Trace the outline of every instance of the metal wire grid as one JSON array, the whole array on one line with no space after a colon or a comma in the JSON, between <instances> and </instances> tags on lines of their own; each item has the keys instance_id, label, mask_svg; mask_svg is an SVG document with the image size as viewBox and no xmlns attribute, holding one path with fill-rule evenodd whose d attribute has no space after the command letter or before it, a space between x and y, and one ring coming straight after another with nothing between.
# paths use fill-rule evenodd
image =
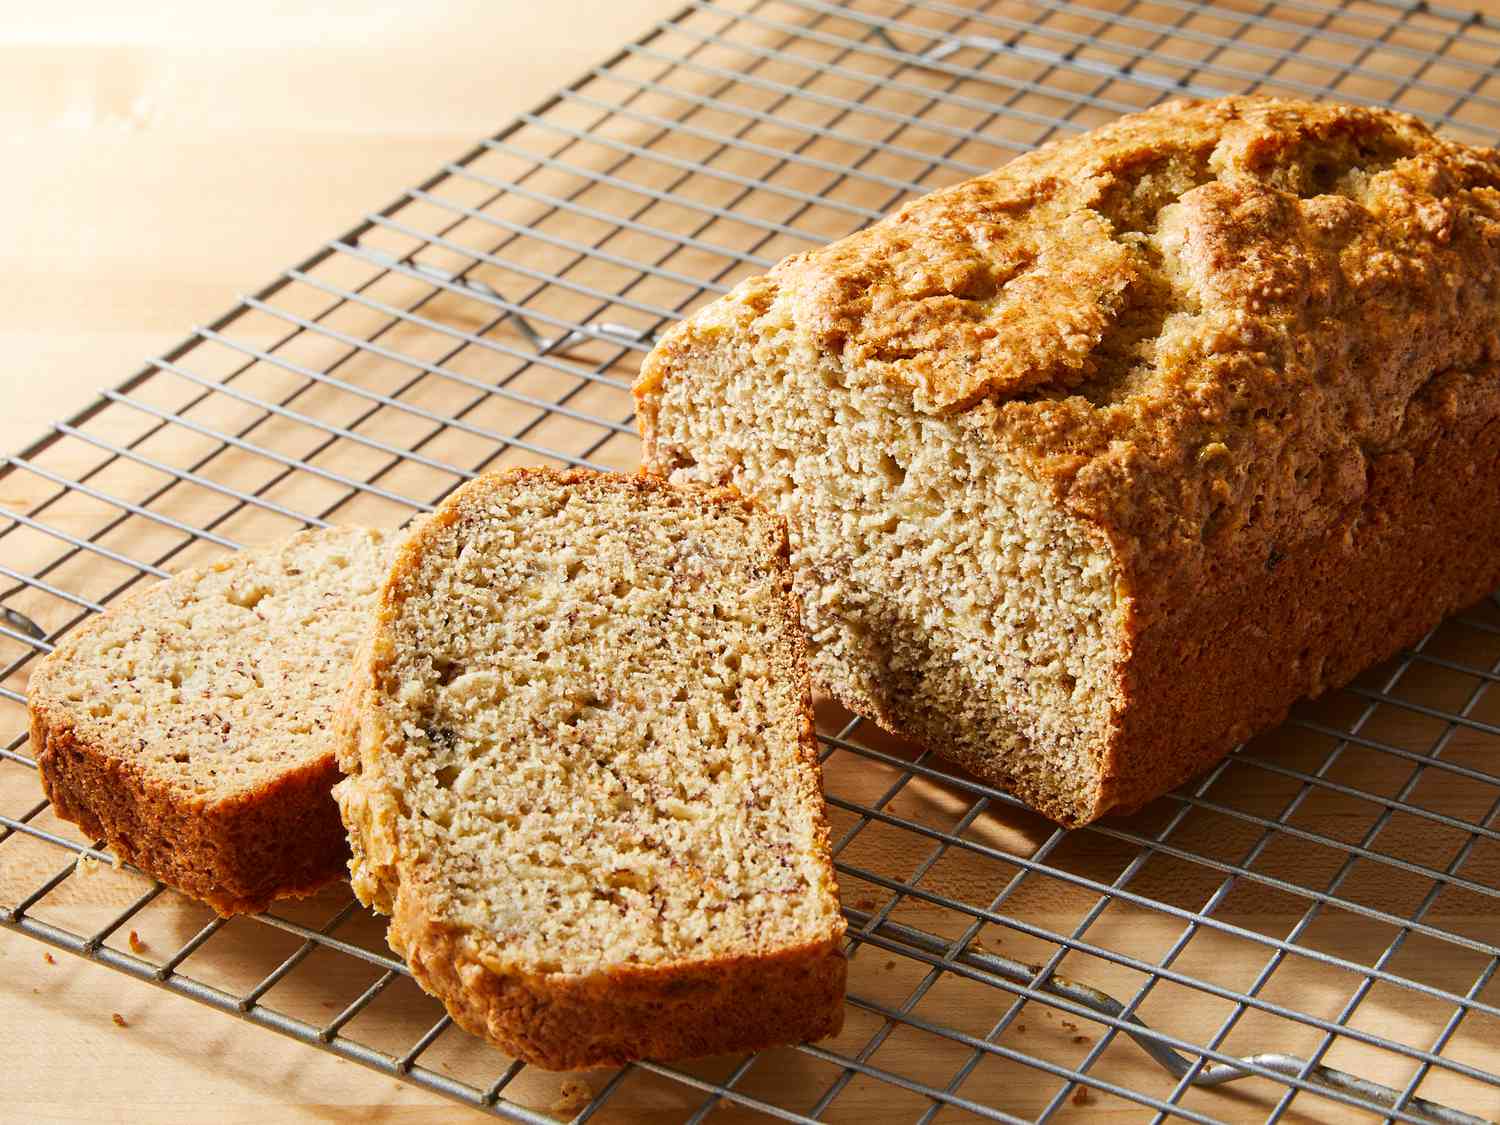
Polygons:
<instances>
[{"instance_id":1,"label":"metal wire grid","mask_svg":"<svg viewBox=\"0 0 1500 1125\"><path fill-rule=\"evenodd\" d=\"M15 729L0 755L0 923L483 1110L538 1121L554 1087L458 1032L385 950L378 922L340 892L228 923L132 872L95 867L111 858L49 813L25 748L24 683L29 663L66 630L137 584L251 541L330 521L397 525L479 471L533 461L631 469L637 459L627 385L660 326L784 255L858 228L905 198L996 165L1014 152L1168 97L1260 89L1404 107L1468 141L1495 142L1500 28L1484 18L1418 3L1004 0L978 9L939 0L737 0L694 3L209 325L6 464L0 703ZM636 1064L594 1081L576 1120L668 1112L695 1122L724 1107L793 1120L957 1115L1026 1122L1120 1110L1151 1119L1322 1120L1362 1111L1409 1122L1500 1116L1500 825L1500 604L1492 599L1444 624L1399 660L1320 702L1140 816L1065 834L1010 799L830 708L823 716L825 777L851 934L851 988L846 1033L827 1043L691 1065Z\"/></svg>"}]
</instances>

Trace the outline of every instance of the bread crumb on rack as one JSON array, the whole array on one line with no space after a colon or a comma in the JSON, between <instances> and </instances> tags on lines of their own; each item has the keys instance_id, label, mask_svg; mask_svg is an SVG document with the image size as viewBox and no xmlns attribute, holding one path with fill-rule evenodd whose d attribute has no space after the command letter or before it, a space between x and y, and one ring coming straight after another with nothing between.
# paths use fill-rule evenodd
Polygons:
<instances>
[{"instance_id":1,"label":"bread crumb on rack","mask_svg":"<svg viewBox=\"0 0 1500 1125\"><path fill-rule=\"evenodd\" d=\"M111 1016L113 1022L116 1027L123 1028L130 1027L125 1018L119 1012L114 1012Z\"/></svg>"},{"instance_id":2,"label":"bread crumb on rack","mask_svg":"<svg viewBox=\"0 0 1500 1125\"><path fill-rule=\"evenodd\" d=\"M131 951L136 954L140 954L145 952L149 948L146 942L141 938L136 930L132 929L129 933L128 938L128 944Z\"/></svg>"},{"instance_id":3,"label":"bread crumb on rack","mask_svg":"<svg viewBox=\"0 0 1500 1125\"><path fill-rule=\"evenodd\" d=\"M56 965L57 963L56 959L50 951L42 953L45 962L50 965Z\"/></svg>"},{"instance_id":4,"label":"bread crumb on rack","mask_svg":"<svg viewBox=\"0 0 1500 1125\"><path fill-rule=\"evenodd\" d=\"M1085 1035L1079 1034L1072 1037L1072 1042L1076 1044L1082 1044L1089 1043L1090 1039Z\"/></svg>"},{"instance_id":5,"label":"bread crumb on rack","mask_svg":"<svg viewBox=\"0 0 1500 1125\"><path fill-rule=\"evenodd\" d=\"M558 1099L549 1107L553 1113L573 1115L588 1105L593 1099L593 1092L586 1082L574 1078L563 1079L560 1087Z\"/></svg>"},{"instance_id":6,"label":"bread crumb on rack","mask_svg":"<svg viewBox=\"0 0 1500 1125\"><path fill-rule=\"evenodd\" d=\"M100 862L92 856L85 854L79 854L75 866L76 876L93 876L101 866Z\"/></svg>"},{"instance_id":7,"label":"bread crumb on rack","mask_svg":"<svg viewBox=\"0 0 1500 1125\"><path fill-rule=\"evenodd\" d=\"M1074 1105L1081 1106L1085 1105L1091 1100L1089 1092L1086 1087L1080 1086L1075 1089L1071 1099Z\"/></svg>"}]
</instances>

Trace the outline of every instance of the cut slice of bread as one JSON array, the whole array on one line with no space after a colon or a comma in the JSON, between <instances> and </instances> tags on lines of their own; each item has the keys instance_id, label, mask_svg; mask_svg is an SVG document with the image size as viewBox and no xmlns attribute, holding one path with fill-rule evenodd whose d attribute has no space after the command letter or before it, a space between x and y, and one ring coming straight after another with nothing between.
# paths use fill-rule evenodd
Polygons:
<instances>
[{"instance_id":1,"label":"cut slice of bread","mask_svg":"<svg viewBox=\"0 0 1500 1125\"><path fill-rule=\"evenodd\" d=\"M783 524L727 490L681 489L641 477L525 470L477 479L456 493L399 550L380 598L372 641L356 670L341 728L340 764L350 776L335 791L351 835L355 892L392 918L388 940L460 1025L530 1063L555 1070L714 1054L836 1034L842 1022L844 928L830 858L810 709L809 677Z\"/></svg>"},{"instance_id":2,"label":"cut slice of bread","mask_svg":"<svg viewBox=\"0 0 1500 1125\"><path fill-rule=\"evenodd\" d=\"M277 546L248 550L141 590L75 628L33 672L28 686L32 741L45 790L58 814L104 840L122 858L226 915L260 911L278 896L309 894L343 873L349 850L330 789L338 777L332 742L334 721L388 556L380 532L337 528L304 532Z\"/></svg>"}]
</instances>

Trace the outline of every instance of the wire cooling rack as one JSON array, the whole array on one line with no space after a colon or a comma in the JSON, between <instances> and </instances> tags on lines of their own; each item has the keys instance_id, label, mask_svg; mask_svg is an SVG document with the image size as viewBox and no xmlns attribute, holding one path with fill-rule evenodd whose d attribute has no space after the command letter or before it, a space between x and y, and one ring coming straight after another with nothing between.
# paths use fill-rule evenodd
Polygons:
<instances>
[{"instance_id":1,"label":"wire cooling rack","mask_svg":"<svg viewBox=\"0 0 1500 1125\"><path fill-rule=\"evenodd\" d=\"M909 197L997 165L1021 150L1174 95L1262 90L1404 107L1464 140L1494 144L1500 119L1500 25L1424 3L1007 0L981 9L938 0L731 0L690 6L295 267L3 466L0 710L10 730L0 754L0 924L482 1110L521 1120L702 1119L713 1110L798 1120L1065 1119L1319 1121L1362 1117L1457 1122L1500 1116L1500 603L1490 599L1447 621L1407 654L1309 706L1187 787L1131 818L1063 833L991 789L825 705L825 777L852 953L846 1031L836 1040L742 1057L590 1073L560 1102L558 1080L511 1061L456 1029L384 948L382 924L338 890L229 923L126 868L49 813L25 743L24 688L28 666L65 631L133 587L240 546L329 521L397 526L481 470L535 461L629 469L638 461L627 386L659 328L783 255L852 231Z\"/></svg>"}]
</instances>

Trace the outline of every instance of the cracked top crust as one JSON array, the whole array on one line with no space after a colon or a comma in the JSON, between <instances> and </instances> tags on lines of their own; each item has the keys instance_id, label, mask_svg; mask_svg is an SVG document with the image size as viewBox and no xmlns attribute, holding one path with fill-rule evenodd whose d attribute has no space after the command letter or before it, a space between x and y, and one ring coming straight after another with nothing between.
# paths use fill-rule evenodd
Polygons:
<instances>
[{"instance_id":1,"label":"cracked top crust","mask_svg":"<svg viewBox=\"0 0 1500 1125\"><path fill-rule=\"evenodd\" d=\"M913 201L878 224L829 246L785 259L766 276L751 279L667 337L642 377L646 391L682 353L724 341L724 333L791 333L801 356L868 373L910 391L917 409L992 428L1000 447L1077 514L1102 527L1131 572L1163 574L1246 553L1272 558L1302 539L1357 524L1371 460L1415 448L1444 418L1500 397L1500 153L1441 140L1413 117L1378 109L1256 98L1229 98L1201 104L1172 103L1036 150L991 173Z\"/></svg>"}]
</instances>

